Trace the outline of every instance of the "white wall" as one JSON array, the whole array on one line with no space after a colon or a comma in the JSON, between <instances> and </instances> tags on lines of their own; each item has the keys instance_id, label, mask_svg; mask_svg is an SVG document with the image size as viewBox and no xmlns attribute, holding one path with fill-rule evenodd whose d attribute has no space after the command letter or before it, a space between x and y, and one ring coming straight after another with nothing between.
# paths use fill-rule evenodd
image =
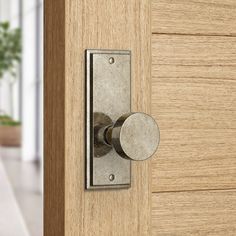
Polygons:
<instances>
[{"instance_id":1,"label":"white wall","mask_svg":"<svg viewBox=\"0 0 236 236\"><path fill-rule=\"evenodd\" d=\"M20 114L21 105L20 104L20 95L21 97L20 90L20 65L18 69L18 74L15 82L13 88L13 110L12 115L15 120L19 120L21 119ZM20 14L20 7L19 0L7 0L11 3L10 10L10 19L11 27L16 28L16 27L20 27L20 20L19 22Z\"/></svg>"},{"instance_id":2,"label":"white wall","mask_svg":"<svg viewBox=\"0 0 236 236\"><path fill-rule=\"evenodd\" d=\"M28 124L23 130L23 156L24 160L33 160L42 157L42 90L42 59L43 57L42 52L43 48L42 35L43 22L42 11L43 11L42 2L38 0L23 0L23 52L23 99L23 108L22 113L23 123ZM39 41L41 43L38 45Z\"/></svg>"},{"instance_id":3,"label":"white wall","mask_svg":"<svg viewBox=\"0 0 236 236\"><path fill-rule=\"evenodd\" d=\"M42 17L42 10L43 12L42 2L38 0L23 0L23 52L23 92L22 90L23 97L23 101L22 120L25 125L23 135L23 156L24 160L34 160L42 157L42 47L43 44L42 39L42 28L43 24Z\"/></svg>"},{"instance_id":4,"label":"white wall","mask_svg":"<svg viewBox=\"0 0 236 236\"><path fill-rule=\"evenodd\" d=\"M37 159L36 146L36 85L37 87L36 78L36 29L35 31L36 23L36 0L24 0L23 3L23 53L22 67L23 73L22 96L23 107L22 112L23 132L22 139L23 143L22 150L22 155L24 160L32 160Z\"/></svg>"}]
</instances>

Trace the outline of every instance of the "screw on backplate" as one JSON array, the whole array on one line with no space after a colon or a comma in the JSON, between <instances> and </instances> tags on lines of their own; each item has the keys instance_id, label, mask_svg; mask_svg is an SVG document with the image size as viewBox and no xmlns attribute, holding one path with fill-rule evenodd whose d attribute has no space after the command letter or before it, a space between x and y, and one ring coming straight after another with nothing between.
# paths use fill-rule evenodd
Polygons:
<instances>
[{"instance_id":1,"label":"screw on backplate","mask_svg":"<svg viewBox=\"0 0 236 236\"><path fill-rule=\"evenodd\" d=\"M114 57L110 57L109 59L109 63L112 64L116 61L115 60Z\"/></svg>"},{"instance_id":2,"label":"screw on backplate","mask_svg":"<svg viewBox=\"0 0 236 236\"><path fill-rule=\"evenodd\" d=\"M110 182L111 181L114 181L115 177L114 173L113 175L112 173L109 177Z\"/></svg>"}]
</instances>

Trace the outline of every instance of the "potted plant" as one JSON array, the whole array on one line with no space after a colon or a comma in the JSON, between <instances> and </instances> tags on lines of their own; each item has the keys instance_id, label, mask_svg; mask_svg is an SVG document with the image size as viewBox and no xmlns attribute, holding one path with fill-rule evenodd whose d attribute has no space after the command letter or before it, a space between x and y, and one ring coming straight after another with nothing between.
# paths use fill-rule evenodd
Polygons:
<instances>
[{"instance_id":1,"label":"potted plant","mask_svg":"<svg viewBox=\"0 0 236 236\"><path fill-rule=\"evenodd\" d=\"M20 146L21 140L21 135L20 122L17 122L13 120L10 116L6 115L0 115L0 146Z\"/></svg>"},{"instance_id":2,"label":"potted plant","mask_svg":"<svg viewBox=\"0 0 236 236\"><path fill-rule=\"evenodd\" d=\"M5 75L8 74L7 82L8 82L10 90L10 98L9 96L11 106L10 110L11 116L13 113L13 87L16 77L16 71L17 65L21 59L21 32L19 28L11 29L9 22L2 22L0 25L0 83L2 79L3 80ZM8 115L7 116L3 110L0 114L0 146L19 146L21 142L20 143L21 137L21 130L20 123L15 121Z\"/></svg>"}]
</instances>

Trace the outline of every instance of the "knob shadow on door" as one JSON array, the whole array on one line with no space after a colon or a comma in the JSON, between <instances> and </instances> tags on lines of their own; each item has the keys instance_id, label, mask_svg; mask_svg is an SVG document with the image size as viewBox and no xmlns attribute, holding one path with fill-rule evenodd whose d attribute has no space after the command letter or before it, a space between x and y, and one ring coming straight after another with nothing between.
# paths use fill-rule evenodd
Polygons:
<instances>
[{"instance_id":1,"label":"knob shadow on door","mask_svg":"<svg viewBox=\"0 0 236 236\"><path fill-rule=\"evenodd\" d=\"M107 153L113 148L122 158L129 159L133 161L142 161L147 159L151 157L156 151L158 147L160 139L160 133L159 128L154 119L150 116L144 113L137 112L135 113L128 113L121 116L118 120L113 123L109 117L102 113L95 113L94 116L96 121L94 129L95 137L94 141L96 146L95 155L97 157L101 157Z\"/></svg>"}]
</instances>

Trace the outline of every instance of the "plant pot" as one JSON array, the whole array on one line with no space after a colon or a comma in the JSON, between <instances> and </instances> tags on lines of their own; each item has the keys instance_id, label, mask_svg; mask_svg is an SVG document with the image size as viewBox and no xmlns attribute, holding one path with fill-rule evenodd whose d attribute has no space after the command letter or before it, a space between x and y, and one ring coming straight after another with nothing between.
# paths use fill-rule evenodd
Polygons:
<instances>
[{"instance_id":1,"label":"plant pot","mask_svg":"<svg viewBox=\"0 0 236 236\"><path fill-rule=\"evenodd\" d=\"M4 146L17 147L21 146L21 126L0 126L0 146Z\"/></svg>"}]
</instances>

